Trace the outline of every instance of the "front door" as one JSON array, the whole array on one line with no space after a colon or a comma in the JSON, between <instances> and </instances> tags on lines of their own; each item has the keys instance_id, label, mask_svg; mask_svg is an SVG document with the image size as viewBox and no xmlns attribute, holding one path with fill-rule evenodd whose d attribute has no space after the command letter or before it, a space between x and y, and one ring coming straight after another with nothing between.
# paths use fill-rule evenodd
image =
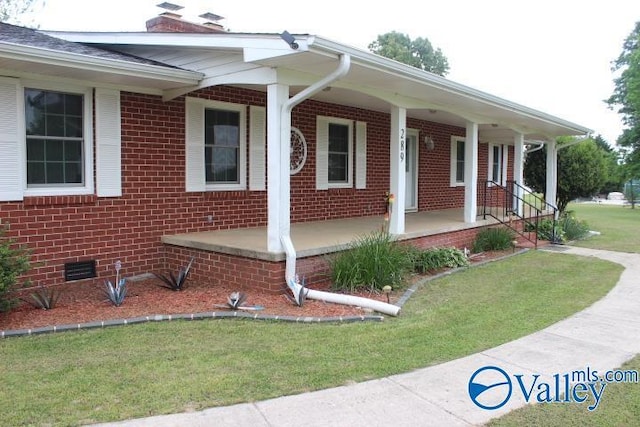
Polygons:
<instances>
[{"instance_id":1,"label":"front door","mask_svg":"<svg viewBox=\"0 0 640 427\"><path fill-rule=\"evenodd\" d=\"M418 207L418 136L418 131L414 130L409 130L406 142L406 176L405 211L416 211Z\"/></svg>"}]
</instances>

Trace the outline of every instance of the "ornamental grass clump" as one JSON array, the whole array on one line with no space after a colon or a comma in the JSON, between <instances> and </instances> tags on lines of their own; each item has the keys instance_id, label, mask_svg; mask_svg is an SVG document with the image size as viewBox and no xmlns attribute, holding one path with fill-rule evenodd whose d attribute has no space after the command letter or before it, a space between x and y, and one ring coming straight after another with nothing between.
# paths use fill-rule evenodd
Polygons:
<instances>
[{"instance_id":1,"label":"ornamental grass clump","mask_svg":"<svg viewBox=\"0 0 640 427\"><path fill-rule=\"evenodd\" d=\"M46 310L50 310L54 308L61 294L61 292L52 288L39 285L37 290L30 294L32 300L25 300L36 308Z\"/></svg>"},{"instance_id":2,"label":"ornamental grass clump","mask_svg":"<svg viewBox=\"0 0 640 427\"><path fill-rule=\"evenodd\" d=\"M477 253L486 251L499 250L504 250L512 248L515 235L512 231L504 227L497 227L495 228L486 228L478 233L473 244L473 252Z\"/></svg>"},{"instance_id":3,"label":"ornamental grass clump","mask_svg":"<svg viewBox=\"0 0 640 427\"><path fill-rule=\"evenodd\" d=\"M333 289L350 292L367 289L373 291L381 291L386 285L395 288L402 282L403 278L412 268L412 258L405 247L393 240L389 234L383 231L379 231L362 236L352 243L349 249L339 253L329 258Z\"/></svg>"},{"instance_id":4,"label":"ornamental grass clump","mask_svg":"<svg viewBox=\"0 0 640 427\"><path fill-rule=\"evenodd\" d=\"M572 211L566 211L563 216L560 220L560 229L562 230L564 239L569 241L578 240L586 237L589 233L589 226L585 221L581 221L577 219Z\"/></svg>"}]
</instances>

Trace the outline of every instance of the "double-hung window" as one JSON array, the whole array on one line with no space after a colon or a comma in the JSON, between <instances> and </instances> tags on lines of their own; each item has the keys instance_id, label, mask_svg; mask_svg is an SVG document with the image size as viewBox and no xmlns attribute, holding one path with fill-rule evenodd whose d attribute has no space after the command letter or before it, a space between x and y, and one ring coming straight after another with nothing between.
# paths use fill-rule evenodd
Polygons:
<instances>
[{"instance_id":1,"label":"double-hung window","mask_svg":"<svg viewBox=\"0 0 640 427\"><path fill-rule=\"evenodd\" d=\"M450 186L461 186L465 184L465 138L463 137L451 136L451 150L450 181Z\"/></svg>"},{"instance_id":2,"label":"double-hung window","mask_svg":"<svg viewBox=\"0 0 640 427\"><path fill-rule=\"evenodd\" d=\"M84 94L60 92L29 88L25 88L25 113L27 184L27 188L68 187L84 186L86 173L85 166L85 159L87 155L85 150L84 113Z\"/></svg>"},{"instance_id":3,"label":"double-hung window","mask_svg":"<svg viewBox=\"0 0 640 427\"><path fill-rule=\"evenodd\" d=\"M501 185L506 185L506 175L504 167L506 163L506 157L507 153L505 148L501 145L497 144L488 144L488 180Z\"/></svg>"},{"instance_id":4,"label":"double-hung window","mask_svg":"<svg viewBox=\"0 0 640 427\"><path fill-rule=\"evenodd\" d=\"M205 109L205 172L207 184L240 184L240 177L240 112L220 109Z\"/></svg>"},{"instance_id":5,"label":"double-hung window","mask_svg":"<svg viewBox=\"0 0 640 427\"><path fill-rule=\"evenodd\" d=\"M328 178L329 184L349 184L350 180L350 149L351 145L350 138L351 133L350 126L345 124L329 123L328 160Z\"/></svg>"}]
</instances>

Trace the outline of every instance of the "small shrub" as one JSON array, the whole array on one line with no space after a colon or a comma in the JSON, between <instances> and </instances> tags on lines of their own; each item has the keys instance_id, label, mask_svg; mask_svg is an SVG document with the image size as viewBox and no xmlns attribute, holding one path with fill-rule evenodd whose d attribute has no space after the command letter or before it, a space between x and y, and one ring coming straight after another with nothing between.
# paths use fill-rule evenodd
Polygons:
<instances>
[{"instance_id":1,"label":"small shrub","mask_svg":"<svg viewBox=\"0 0 640 427\"><path fill-rule=\"evenodd\" d=\"M511 230L503 227L497 228L487 228L479 232L476 237L473 244L473 252L480 252L494 250L504 250L512 247L515 236Z\"/></svg>"},{"instance_id":2,"label":"small shrub","mask_svg":"<svg viewBox=\"0 0 640 427\"><path fill-rule=\"evenodd\" d=\"M61 294L61 292L51 288L40 285L36 291L30 294L32 300L25 300L35 307L40 309L49 310L54 308Z\"/></svg>"},{"instance_id":3,"label":"small shrub","mask_svg":"<svg viewBox=\"0 0 640 427\"><path fill-rule=\"evenodd\" d=\"M357 239L352 245L350 249L339 253L329 259L332 280L334 289L351 292L362 289L381 291L383 287L388 285L394 287L402 281L404 276L412 267L412 259L406 248L394 241L388 233L382 232L373 232Z\"/></svg>"},{"instance_id":4,"label":"small shrub","mask_svg":"<svg viewBox=\"0 0 640 427\"><path fill-rule=\"evenodd\" d=\"M587 236L589 232L589 228L588 224L584 221L580 221L574 216L573 212L566 212L560 221L560 228L563 234L564 239L571 241L581 239Z\"/></svg>"},{"instance_id":5,"label":"small shrub","mask_svg":"<svg viewBox=\"0 0 640 427\"><path fill-rule=\"evenodd\" d=\"M16 303L16 299L9 296L19 284L19 277L23 274L30 270L30 251L24 246L17 245L16 240L6 236L8 225L0 226L0 312L6 311L12 308ZM28 285L28 280L21 284L24 286Z\"/></svg>"},{"instance_id":6,"label":"small shrub","mask_svg":"<svg viewBox=\"0 0 640 427\"><path fill-rule=\"evenodd\" d=\"M444 268L455 268L470 265L463 251L456 248L433 248L422 251L421 250L414 261L414 267L417 273L423 273Z\"/></svg>"},{"instance_id":7,"label":"small shrub","mask_svg":"<svg viewBox=\"0 0 640 427\"><path fill-rule=\"evenodd\" d=\"M115 264L116 275L115 286L111 281L107 280L105 282L105 287L104 291L108 299L113 305L118 306L122 305L127 294L127 289L126 282L125 278L120 278L121 261L117 261Z\"/></svg>"},{"instance_id":8,"label":"small shrub","mask_svg":"<svg viewBox=\"0 0 640 427\"><path fill-rule=\"evenodd\" d=\"M554 237L554 220L546 218L541 221L540 222L537 228L537 235L538 239L544 240L555 241L564 241L564 232L560 223L557 224L555 232L555 240Z\"/></svg>"},{"instance_id":9,"label":"small shrub","mask_svg":"<svg viewBox=\"0 0 640 427\"><path fill-rule=\"evenodd\" d=\"M182 268L178 271L178 275L176 277L172 272L168 272L168 276L156 273L152 274L164 283L158 286L164 287L170 289L174 291L179 291L183 290L191 267L195 257L191 257L190 261L186 267L187 268Z\"/></svg>"}]
</instances>

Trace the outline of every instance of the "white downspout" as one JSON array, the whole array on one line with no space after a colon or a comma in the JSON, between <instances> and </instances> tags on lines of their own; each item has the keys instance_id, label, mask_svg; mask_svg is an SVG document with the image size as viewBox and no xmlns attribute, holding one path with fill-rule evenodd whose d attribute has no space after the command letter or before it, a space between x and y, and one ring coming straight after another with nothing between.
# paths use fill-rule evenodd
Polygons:
<instances>
[{"instance_id":1,"label":"white downspout","mask_svg":"<svg viewBox=\"0 0 640 427\"><path fill-rule=\"evenodd\" d=\"M291 120L291 112L294 107L346 75L350 69L351 59L350 55L342 53L338 67L331 73L322 79L306 88L286 101L282 106L281 115L281 137L286 138L282 141L288 140L290 134ZM286 272L285 277L288 284L291 281L295 281L296 261L297 255L290 235L290 231L289 227L285 227L281 232L280 238L286 254ZM282 143L282 148L288 151L289 147ZM285 196L290 198L290 193Z\"/></svg>"},{"instance_id":2,"label":"white downspout","mask_svg":"<svg viewBox=\"0 0 640 427\"><path fill-rule=\"evenodd\" d=\"M400 307L371 299L308 289L301 286L296 280L296 251L291 239L289 227L283 227L280 237L286 256L286 270L285 277L287 283L297 300L300 292L304 292L307 298L348 305L354 305L375 310L382 313L397 316L400 311ZM301 91L283 104L281 112L281 138L288 138L290 134L291 118L292 109L299 104L346 75L350 69L351 59L349 54L342 54L337 69L319 81ZM282 150L289 150L288 146L281 144ZM290 197L289 193L283 197Z\"/></svg>"}]
</instances>

